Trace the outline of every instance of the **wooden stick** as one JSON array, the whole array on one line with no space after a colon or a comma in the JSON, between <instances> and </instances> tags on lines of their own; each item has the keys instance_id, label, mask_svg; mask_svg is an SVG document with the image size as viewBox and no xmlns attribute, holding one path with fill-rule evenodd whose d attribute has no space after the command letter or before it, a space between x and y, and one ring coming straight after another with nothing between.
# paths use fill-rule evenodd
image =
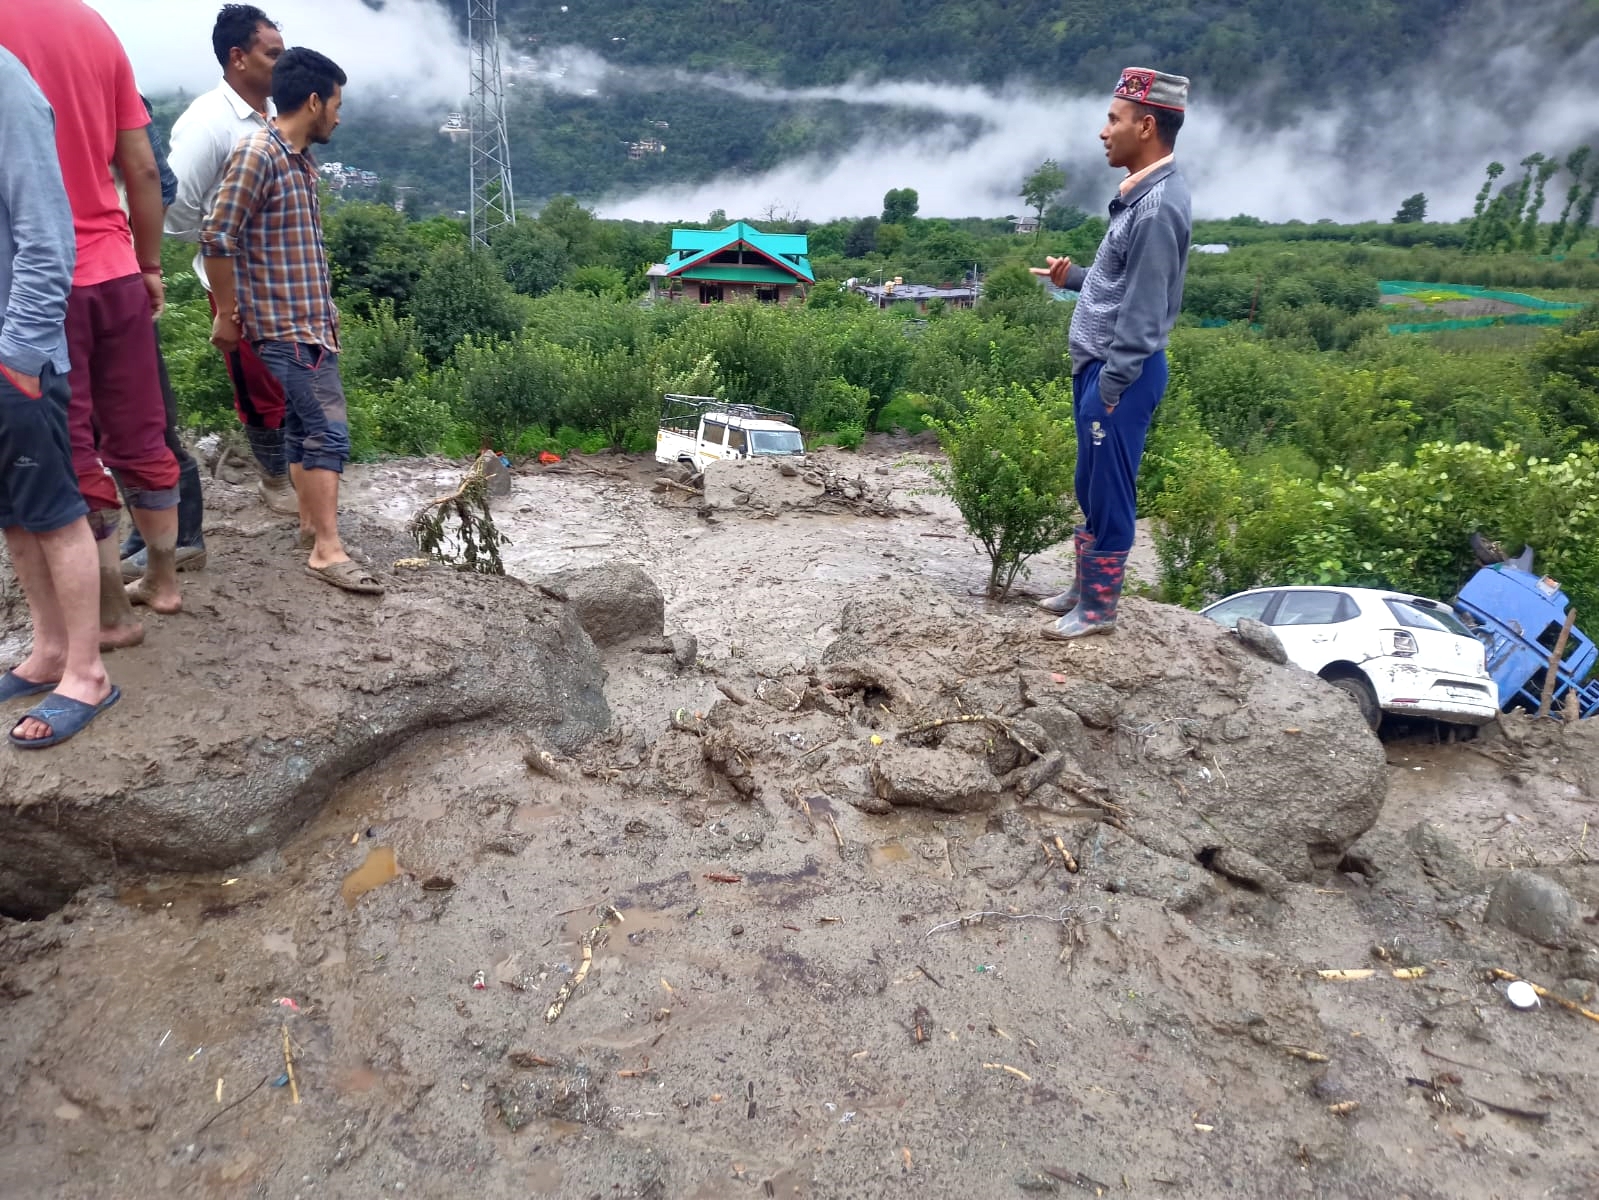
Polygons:
<instances>
[{"instance_id":1,"label":"wooden stick","mask_svg":"<svg viewBox=\"0 0 1599 1200\"><path fill-rule=\"evenodd\" d=\"M1553 695L1558 676L1558 668L1563 659L1566 646L1575 621L1576 611L1574 607L1567 611L1562 629L1557 639L1550 657L1542 690L1538 714L1540 718L1547 717L1550 712Z\"/></svg>"},{"instance_id":2,"label":"wooden stick","mask_svg":"<svg viewBox=\"0 0 1599 1200\"><path fill-rule=\"evenodd\" d=\"M1491 968L1492 975L1501 980L1508 982L1526 982L1538 996L1599 1024L1599 1013L1587 1009L1554 993L1543 987L1503 969Z\"/></svg>"},{"instance_id":3,"label":"wooden stick","mask_svg":"<svg viewBox=\"0 0 1599 1200\"><path fill-rule=\"evenodd\" d=\"M282 1037L285 1062L293 1104L298 1105L300 1101L292 1056L289 1032L287 1022L282 1025Z\"/></svg>"},{"instance_id":4,"label":"wooden stick","mask_svg":"<svg viewBox=\"0 0 1599 1200\"><path fill-rule=\"evenodd\" d=\"M572 978L562 985L545 1015L546 1023L553 1023L561 1014L567 1002L586 978L592 966L594 946L604 933L608 923L613 916L620 922L622 918L618 910L609 905L601 912L601 922L584 934L581 943L581 961Z\"/></svg>"},{"instance_id":5,"label":"wooden stick","mask_svg":"<svg viewBox=\"0 0 1599 1200\"><path fill-rule=\"evenodd\" d=\"M930 731L953 724L985 723L993 725L1020 747L1039 758L1045 757L1043 751L1033 745L1016 733L1006 720L997 715L986 714L968 714L934 720L900 731L897 736L901 738Z\"/></svg>"}]
</instances>

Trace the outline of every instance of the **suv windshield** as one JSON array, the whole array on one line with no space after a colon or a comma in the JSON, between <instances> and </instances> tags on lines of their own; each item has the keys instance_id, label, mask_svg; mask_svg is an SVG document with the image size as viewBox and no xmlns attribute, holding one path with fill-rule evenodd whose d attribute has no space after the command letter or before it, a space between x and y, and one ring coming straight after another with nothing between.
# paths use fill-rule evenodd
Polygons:
<instances>
[{"instance_id":1,"label":"suv windshield","mask_svg":"<svg viewBox=\"0 0 1599 1200\"><path fill-rule=\"evenodd\" d=\"M1402 626L1417 629L1445 632L1468 638L1474 636L1453 614L1442 608L1434 608L1395 598L1388 598L1385 603Z\"/></svg>"},{"instance_id":2,"label":"suv windshield","mask_svg":"<svg viewBox=\"0 0 1599 1200\"><path fill-rule=\"evenodd\" d=\"M750 452L756 455L797 455L803 453L803 441L799 432L792 430L749 430Z\"/></svg>"}]
</instances>

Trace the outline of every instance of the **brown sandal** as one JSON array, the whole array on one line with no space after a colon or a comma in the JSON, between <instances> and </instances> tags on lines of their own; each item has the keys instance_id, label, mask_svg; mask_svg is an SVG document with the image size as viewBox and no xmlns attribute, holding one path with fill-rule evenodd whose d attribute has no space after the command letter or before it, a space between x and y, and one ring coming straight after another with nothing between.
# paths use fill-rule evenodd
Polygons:
<instances>
[{"instance_id":1,"label":"brown sandal","mask_svg":"<svg viewBox=\"0 0 1599 1200\"><path fill-rule=\"evenodd\" d=\"M353 561L346 560L321 567L305 566L306 573L343 590L363 595L384 595L384 588L372 574Z\"/></svg>"}]
</instances>

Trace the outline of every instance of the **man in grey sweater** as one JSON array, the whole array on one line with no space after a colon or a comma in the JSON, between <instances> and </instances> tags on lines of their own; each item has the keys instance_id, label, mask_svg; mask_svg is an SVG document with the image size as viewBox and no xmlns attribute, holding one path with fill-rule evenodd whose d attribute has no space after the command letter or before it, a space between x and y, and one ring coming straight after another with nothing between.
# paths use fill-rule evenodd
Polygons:
<instances>
[{"instance_id":1,"label":"man in grey sweater","mask_svg":"<svg viewBox=\"0 0 1599 1200\"><path fill-rule=\"evenodd\" d=\"M1045 638L1066 639L1113 630L1136 520L1136 486L1145 439L1168 380L1165 348L1180 309L1191 231L1189 190L1174 162L1173 149L1186 107L1188 79L1141 68L1124 70L1100 136L1109 165L1128 171L1109 207L1109 227L1089 270L1054 257L1033 272L1080 293L1072 318L1069 341L1078 450L1075 487L1085 521L1075 534L1076 580L1071 590L1043 601L1041 607L1061 618L1043 631Z\"/></svg>"}]
</instances>

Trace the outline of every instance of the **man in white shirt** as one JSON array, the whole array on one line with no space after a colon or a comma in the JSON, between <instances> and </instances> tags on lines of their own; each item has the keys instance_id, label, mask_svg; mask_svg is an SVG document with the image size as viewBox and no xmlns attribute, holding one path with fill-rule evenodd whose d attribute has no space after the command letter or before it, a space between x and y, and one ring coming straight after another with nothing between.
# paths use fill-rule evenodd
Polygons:
<instances>
[{"instance_id":1,"label":"man in white shirt","mask_svg":"<svg viewBox=\"0 0 1599 1200\"><path fill-rule=\"evenodd\" d=\"M177 200L166 210L165 231L169 236L198 244L202 225L214 206L229 157L240 140L266 127L273 114L270 97L273 67L285 48L277 26L257 6L229 3L220 10L212 34L214 52L224 71L221 85L197 98L172 127L169 163L179 182ZM283 428L285 403L281 385L246 342L226 356L238 413L260 470L262 499L273 511L287 515L299 512L285 457ZM210 293L204 260L197 254L194 264L196 275Z\"/></svg>"}]
</instances>

